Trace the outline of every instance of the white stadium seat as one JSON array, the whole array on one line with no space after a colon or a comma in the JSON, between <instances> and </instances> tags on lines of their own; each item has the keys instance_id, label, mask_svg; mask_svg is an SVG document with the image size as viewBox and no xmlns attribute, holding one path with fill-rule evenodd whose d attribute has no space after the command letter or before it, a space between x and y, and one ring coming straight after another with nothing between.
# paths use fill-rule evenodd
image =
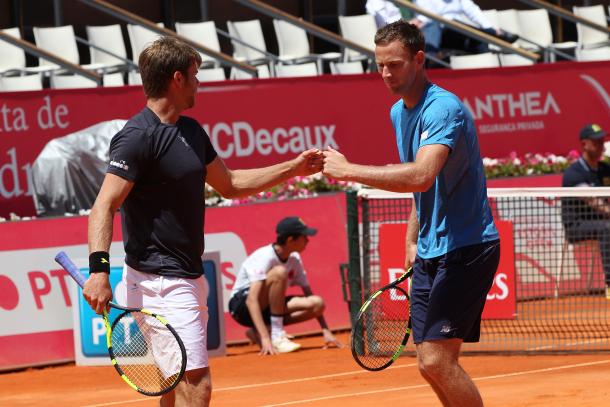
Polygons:
<instances>
[{"instance_id":1,"label":"white stadium seat","mask_svg":"<svg viewBox=\"0 0 610 407\"><path fill-rule=\"evenodd\" d=\"M374 17L368 14L362 14L364 15L348 16L339 16L339 25L342 37L372 51L375 49L374 38L377 30L377 26ZM368 59L368 57L352 49L347 49L345 52L345 62Z\"/></svg>"},{"instance_id":2,"label":"white stadium seat","mask_svg":"<svg viewBox=\"0 0 610 407\"><path fill-rule=\"evenodd\" d=\"M362 62L358 61L353 61L351 62L331 62L330 64L331 74L360 74L364 73Z\"/></svg>"},{"instance_id":3,"label":"white stadium seat","mask_svg":"<svg viewBox=\"0 0 610 407\"><path fill-rule=\"evenodd\" d=\"M593 48L603 46L610 45L609 35L601 31L591 28L579 23L580 24L576 24L578 40L578 46L581 48ZM604 27L608 27L608 25L603 5L594 5L596 6L582 7L573 7L574 14Z\"/></svg>"},{"instance_id":4,"label":"white stadium seat","mask_svg":"<svg viewBox=\"0 0 610 407\"><path fill-rule=\"evenodd\" d=\"M450 64L452 69L464 69L487 68L492 68L500 66L498 56L494 53L489 52L478 54L470 55L450 56Z\"/></svg>"},{"instance_id":5,"label":"white stadium seat","mask_svg":"<svg viewBox=\"0 0 610 407\"><path fill-rule=\"evenodd\" d=\"M99 26L86 26L88 41L93 45L108 51L126 60L127 56L123 35L119 24L113 25ZM91 64L100 64L105 67L117 67L124 66L126 62L96 48L90 47Z\"/></svg>"},{"instance_id":6,"label":"white stadium seat","mask_svg":"<svg viewBox=\"0 0 610 407\"><path fill-rule=\"evenodd\" d=\"M128 24L127 27L128 34L131 45L132 55L132 60L137 66L140 53L148 46L153 42L161 37L161 35L142 26L138 25ZM164 23L157 23L157 27L164 28Z\"/></svg>"},{"instance_id":7,"label":"white stadium seat","mask_svg":"<svg viewBox=\"0 0 610 407\"><path fill-rule=\"evenodd\" d=\"M177 35L178 34L210 49L217 52L221 52L221 49L215 23L214 21L204 21L206 22L186 23L175 22ZM202 66L208 66L219 67L219 62L207 55L200 53L202 60Z\"/></svg>"},{"instance_id":8,"label":"white stadium seat","mask_svg":"<svg viewBox=\"0 0 610 407\"><path fill-rule=\"evenodd\" d=\"M56 89L63 89L86 88L92 88L97 87L97 83L94 81L85 77L78 75L52 75L50 78L50 82L51 88Z\"/></svg>"},{"instance_id":9,"label":"white stadium seat","mask_svg":"<svg viewBox=\"0 0 610 407\"><path fill-rule=\"evenodd\" d=\"M197 76L199 82L206 82L223 81L227 79L225 73L224 68L208 68L204 69L199 69Z\"/></svg>"},{"instance_id":10,"label":"white stadium seat","mask_svg":"<svg viewBox=\"0 0 610 407\"><path fill-rule=\"evenodd\" d=\"M17 76L10 77L4 76L5 77L0 76L0 91L6 92L15 91L43 90L42 82L40 74L31 74L33 75Z\"/></svg>"},{"instance_id":11,"label":"white stadium seat","mask_svg":"<svg viewBox=\"0 0 610 407\"><path fill-rule=\"evenodd\" d=\"M302 77L317 76L318 74L317 65L313 62L308 63L295 65L278 65L277 69L277 73L278 77Z\"/></svg>"}]
</instances>

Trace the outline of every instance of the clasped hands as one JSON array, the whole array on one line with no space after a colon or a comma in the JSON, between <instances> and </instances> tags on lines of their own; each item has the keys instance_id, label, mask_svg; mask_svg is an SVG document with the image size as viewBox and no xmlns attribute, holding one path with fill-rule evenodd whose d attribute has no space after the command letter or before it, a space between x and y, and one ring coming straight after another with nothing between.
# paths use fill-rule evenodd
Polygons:
<instances>
[{"instance_id":1,"label":"clasped hands","mask_svg":"<svg viewBox=\"0 0 610 407\"><path fill-rule=\"evenodd\" d=\"M326 176L338 180L346 180L348 175L348 169L350 164L343 154L329 146L323 150L315 149L308 150L302 154L305 164L304 175L311 175L320 172Z\"/></svg>"}]
</instances>

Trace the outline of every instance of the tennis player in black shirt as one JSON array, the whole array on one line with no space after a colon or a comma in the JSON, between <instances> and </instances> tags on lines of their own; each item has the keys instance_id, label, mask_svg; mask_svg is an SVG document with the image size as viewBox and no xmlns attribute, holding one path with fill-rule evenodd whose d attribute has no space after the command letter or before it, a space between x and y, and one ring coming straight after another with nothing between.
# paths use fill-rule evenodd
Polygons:
<instances>
[{"instance_id":1,"label":"tennis player in black shirt","mask_svg":"<svg viewBox=\"0 0 610 407\"><path fill-rule=\"evenodd\" d=\"M316 149L307 150L292 160L261 169L229 170L215 151L208 136L195 120L181 115L184 110L193 107L198 86L196 75L201 61L200 55L191 47L174 38L165 37L156 41L142 52L139 58L139 66L147 101L144 109L129 120L123 129L113 137L110 146L110 160L106 176L90 214L88 230L90 274L83 291L85 299L99 315L112 297L109 281L109 248L111 244L114 214L120 207L126 256L123 277L126 288L126 306L143 307L165 316L174 327L185 344L187 352L187 373L175 390L161 397L161 406L208 406L211 398L211 382L206 345L207 308L206 304L208 289L203 273L201 257L204 250L203 226L205 217L204 184L208 183L225 197L240 197L259 192L296 175L308 175L321 171L322 153Z\"/></svg>"}]
</instances>

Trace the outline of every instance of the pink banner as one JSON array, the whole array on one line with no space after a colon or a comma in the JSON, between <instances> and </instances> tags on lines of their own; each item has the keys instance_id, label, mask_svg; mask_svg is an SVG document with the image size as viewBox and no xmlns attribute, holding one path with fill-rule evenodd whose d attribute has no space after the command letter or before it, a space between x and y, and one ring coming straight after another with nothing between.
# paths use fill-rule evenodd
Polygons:
<instances>
[{"instance_id":1,"label":"pink banner","mask_svg":"<svg viewBox=\"0 0 610 407\"><path fill-rule=\"evenodd\" d=\"M350 325L348 307L341 294L339 265L347 261L347 248L345 194L339 193L311 199L282 201L265 204L255 204L224 208L208 208L206 216L206 236L214 235L218 236L223 233L235 233L240 240L228 236L217 239L216 244L206 237L206 251L215 251L218 245L222 245L221 254L225 305L227 302L240 265L245 259L240 253L240 241L243 245L244 254L249 254L261 246L272 243L275 238L275 226L280 219L287 216L300 216L308 225L317 229L318 233L310 239L307 249L301 254L307 275L314 293L322 296L326 305L325 317L330 327L346 327ZM239 326L227 313L225 320L227 332L227 340L244 340L244 328ZM288 331L296 332L319 331L320 327L316 320L287 327ZM302 291L298 288L294 287L288 290L291 294L302 295Z\"/></svg>"},{"instance_id":2,"label":"pink banner","mask_svg":"<svg viewBox=\"0 0 610 407\"><path fill-rule=\"evenodd\" d=\"M580 129L589 123L597 123L606 129L610 128L610 65L606 62L582 63L561 62L554 64L539 64L532 67L520 67L463 71L458 75L453 71L432 71L431 77L435 82L457 94L471 111L475 119L483 157L507 157L512 150L522 154L529 152L536 153L552 153L565 156L570 150L579 148L578 136Z\"/></svg>"},{"instance_id":3,"label":"pink banner","mask_svg":"<svg viewBox=\"0 0 610 407\"><path fill-rule=\"evenodd\" d=\"M75 217L0 223L0 294L0 349L12 348L11 352L0 355L0 370L13 367L52 363L73 359L72 322L71 310L75 303L70 299L71 278L52 260L59 250L64 250L79 264L87 264L87 217ZM310 238L310 242L302 257L313 292L322 296L326 303L325 316L330 328L349 327L348 309L342 295L338 264L346 262L347 252L345 194L337 193L315 198L209 209L206 215L206 252L216 252L220 255L226 336L227 341L245 340L244 328L238 325L226 311L230 294L238 269L247 256L259 247L275 241L275 224L284 216L297 215L303 218L309 225L318 229L317 235ZM114 235L111 250L111 264L121 266L123 255L120 215L114 218ZM316 320L286 327L289 332L301 333L321 330ZM302 294L301 290L291 287L290 294ZM40 343L34 353L30 348L32 343Z\"/></svg>"},{"instance_id":4,"label":"pink banner","mask_svg":"<svg viewBox=\"0 0 610 407\"><path fill-rule=\"evenodd\" d=\"M332 75L310 78L294 78L248 81L234 81L202 85L195 108L185 112L198 120L208 133L219 154L232 169L266 165L290 158L304 149L329 145L339 149L355 162L374 164L399 162L388 110L397 98L388 93L378 74L361 75ZM593 122L610 129L610 63L549 63L525 67L465 71L433 70L429 72L431 80L460 96L475 116L483 157L506 157L511 151L565 154L578 146L577 133L584 124ZM31 198L32 188L28 176L32 163L49 140L72 133L101 122L114 119L127 119L143 107L144 98L140 87L73 90L48 90L37 92L3 93L0 102L0 217L14 211L22 216L35 214Z\"/></svg>"},{"instance_id":5,"label":"pink banner","mask_svg":"<svg viewBox=\"0 0 610 407\"><path fill-rule=\"evenodd\" d=\"M482 316L483 319L514 319L516 315L516 303L514 249L512 223L505 221L495 221L501 240L501 248L500 263L494 279L494 283L487 295L487 299ZM405 250L405 239L407 228L407 223L381 224L379 228L380 286L386 285L397 278L404 272ZM396 296L394 306L406 303L406 299ZM404 282L402 287L408 291L408 283Z\"/></svg>"}]
</instances>

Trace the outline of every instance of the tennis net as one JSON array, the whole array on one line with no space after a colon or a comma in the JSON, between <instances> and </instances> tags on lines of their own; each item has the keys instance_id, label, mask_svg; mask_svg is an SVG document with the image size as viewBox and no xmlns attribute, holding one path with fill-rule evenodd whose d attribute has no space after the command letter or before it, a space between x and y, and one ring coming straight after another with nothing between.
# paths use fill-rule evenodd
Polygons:
<instances>
[{"instance_id":1,"label":"tennis net","mask_svg":"<svg viewBox=\"0 0 610 407\"><path fill-rule=\"evenodd\" d=\"M496 223L501 235L501 263L493 286L489 293L481 328L481 341L475 344L464 344L464 352L552 353L606 351L610 350L610 302L607 298L602 255L604 251L610 254L610 216L606 217L597 214L600 209L591 209L591 205L603 205L610 201L610 188L534 188L508 189L489 189L488 194ZM404 263L404 233L412 205L411 194L398 194L372 189L364 189L356 193L348 193L348 234L350 259L347 271L349 281L350 309L353 319L364 298L381 286L397 278ZM593 227L575 232L572 226L578 219L604 222L605 235ZM411 340L407 351L414 350Z\"/></svg>"}]
</instances>

